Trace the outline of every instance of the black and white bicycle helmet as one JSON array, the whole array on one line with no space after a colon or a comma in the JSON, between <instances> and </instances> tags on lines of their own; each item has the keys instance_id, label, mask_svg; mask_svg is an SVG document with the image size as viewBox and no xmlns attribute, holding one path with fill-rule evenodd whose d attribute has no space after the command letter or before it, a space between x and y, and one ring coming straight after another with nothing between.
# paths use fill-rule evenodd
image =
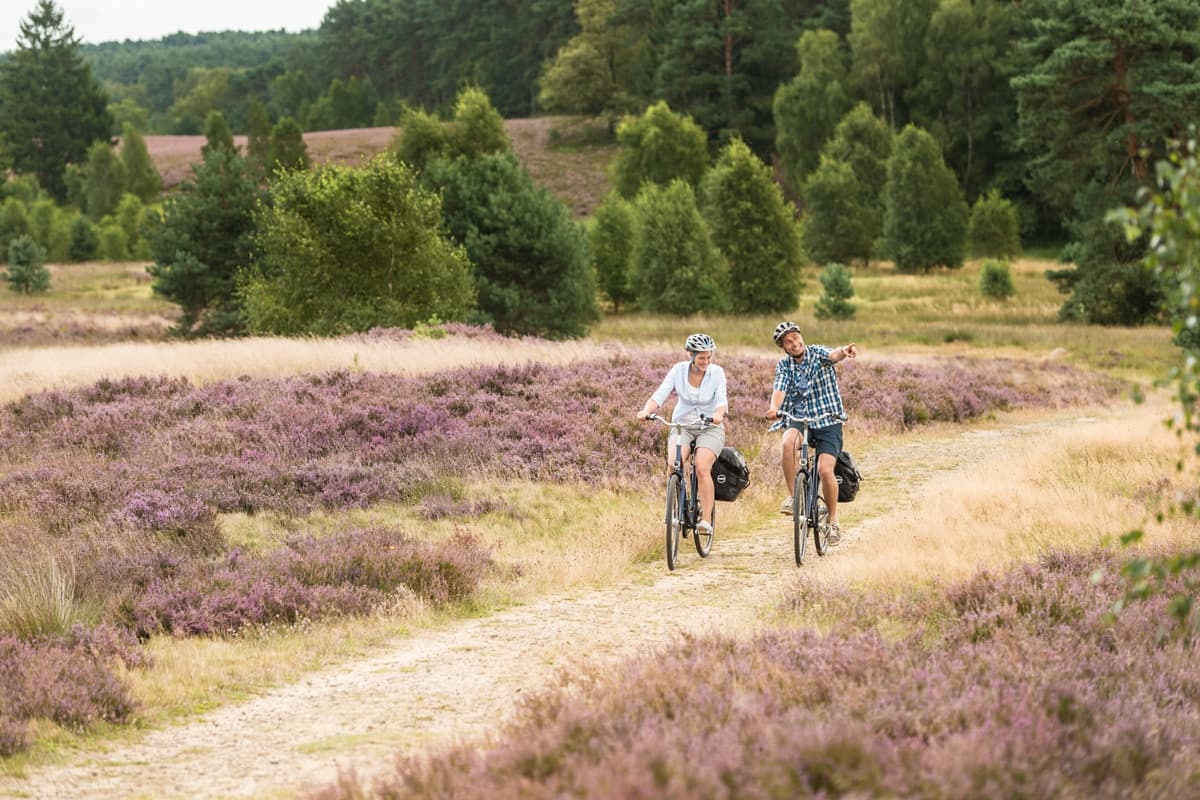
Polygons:
<instances>
[{"instance_id":1,"label":"black and white bicycle helmet","mask_svg":"<svg viewBox=\"0 0 1200 800\"><path fill-rule=\"evenodd\" d=\"M790 332L795 331L799 332L800 328L797 324L791 321L783 321L778 324L774 330L773 339L777 346L782 347L782 339Z\"/></svg>"},{"instance_id":2,"label":"black and white bicycle helmet","mask_svg":"<svg viewBox=\"0 0 1200 800\"><path fill-rule=\"evenodd\" d=\"M715 342L709 335L702 333L694 333L687 338L685 345L685 349L689 352L694 353L716 351L716 346Z\"/></svg>"}]
</instances>

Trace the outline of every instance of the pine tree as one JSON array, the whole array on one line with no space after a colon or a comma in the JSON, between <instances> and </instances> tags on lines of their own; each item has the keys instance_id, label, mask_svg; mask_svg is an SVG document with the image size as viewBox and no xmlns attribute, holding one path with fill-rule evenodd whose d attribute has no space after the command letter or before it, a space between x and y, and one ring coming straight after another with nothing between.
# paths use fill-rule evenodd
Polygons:
<instances>
[{"instance_id":1,"label":"pine tree","mask_svg":"<svg viewBox=\"0 0 1200 800\"><path fill-rule=\"evenodd\" d=\"M96 257L99 245L98 236L92 223L86 216L80 214L75 217L70 226L70 242L68 252L68 258L74 262L90 261Z\"/></svg>"},{"instance_id":2,"label":"pine tree","mask_svg":"<svg viewBox=\"0 0 1200 800\"><path fill-rule=\"evenodd\" d=\"M853 173L856 183L854 193L843 201L849 203L856 221L850 224L857 231L853 243L839 246L840 255L828 254L824 257L813 256L817 262L861 260L865 265L869 263L882 232L885 188L887 181L887 163L892 150L894 136L892 131L883 120L876 116L867 103L858 103L839 121L831 138L826 144L821 155L848 165Z\"/></svg>"},{"instance_id":3,"label":"pine tree","mask_svg":"<svg viewBox=\"0 0 1200 800\"><path fill-rule=\"evenodd\" d=\"M125 168L128 191L144 203L150 203L158 200L162 187L162 178L150 157L142 135L133 125L126 123L123 127L120 156Z\"/></svg>"},{"instance_id":4,"label":"pine tree","mask_svg":"<svg viewBox=\"0 0 1200 800\"><path fill-rule=\"evenodd\" d=\"M673 112L665 102L661 101L650 106L642 116L624 121L618 126L617 135L619 151L613 166L614 182L617 191L628 200L634 198L645 183L665 186L679 177L695 189L709 165L706 134L690 117Z\"/></svg>"},{"instance_id":5,"label":"pine tree","mask_svg":"<svg viewBox=\"0 0 1200 800\"><path fill-rule=\"evenodd\" d=\"M977 257L1013 258L1021 254L1018 212L1014 204L1000 196L999 191L993 190L979 197L972 208L969 220L967 237L971 254Z\"/></svg>"},{"instance_id":6,"label":"pine tree","mask_svg":"<svg viewBox=\"0 0 1200 800\"><path fill-rule=\"evenodd\" d=\"M0 259L6 258L10 242L29 233L28 217L25 204L15 197L8 197L0 205Z\"/></svg>"},{"instance_id":7,"label":"pine tree","mask_svg":"<svg viewBox=\"0 0 1200 800\"><path fill-rule=\"evenodd\" d=\"M854 318L856 306L848 301L854 294L850 270L840 263L829 263L818 277L824 290L814 308L814 316L819 319L831 319L842 320Z\"/></svg>"},{"instance_id":8,"label":"pine tree","mask_svg":"<svg viewBox=\"0 0 1200 800\"><path fill-rule=\"evenodd\" d=\"M419 171L432 161L446 157L450 151L450 137L446 126L435 116L419 109L410 109L403 115L399 129L393 139L390 148L398 160L411 166Z\"/></svg>"},{"instance_id":9,"label":"pine tree","mask_svg":"<svg viewBox=\"0 0 1200 800\"><path fill-rule=\"evenodd\" d=\"M988 260L983 263L980 276L980 287L982 294L986 297L994 299L1006 299L1015 293L1015 288L1013 284L1008 263L996 260Z\"/></svg>"},{"instance_id":10,"label":"pine tree","mask_svg":"<svg viewBox=\"0 0 1200 800\"><path fill-rule=\"evenodd\" d=\"M556 338L584 337L590 324L599 317L595 277L586 258L586 241L581 226L573 220L566 206L537 184L512 153L495 153L483 156L431 162L423 178L442 192L444 217L449 234L464 247L475 269L480 312L500 331Z\"/></svg>"},{"instance_id":11,"label":"pine tree","mask_svg":"<svg viewBox=\"0 0 1200 800\"><path fill-rule=\"evenodd\" d=\"M805 251L811 260L821 263L833 261L868 261L881 225L881 216L872 203L863 203L864 193L861 182L848 162L823 155L818 169L809 176L802 189L805 205L804 227L802 240Z\"/></svg>"},{"instance_id":12,"label":"pine tree","mask_svg":"<svg viewBox=\"0 0 1200 800\"><path fill-rule=\"evenodd\" d=\"M935 266L959 267L963 265L968 211L956 178L943 161L938 145L931 135L914 125L908 125L898 136L888 163L888 181L885 189L884 250L901 271L927 270Z\"/></svg>"},{"instance_id":13,"label":"pine tree","mask_svg":"<svg viewBox=\"0 0 1200 800\"><path fill-rule=\"evenodd\" d=\"M705 312L722 312L728 309L729 266L713 242L709 226L699 212L691 185L678 178L666 187L647 185L634 202L637 225L632 258L633 280L640 308L649 312L683 315Z\"/></svg>"},{"instance_id":14,"label":"pine tree","mask_svg":"<svg viewBox=\"0 0 1200 800\"><path fill-rule=\"evenodd\" d=\"M16 48L0 65L0 150L7 153L15 172L36 175L39 185L60 202L66 201L67 191L63 173L67 165L82 163L94 141L109 142L114 123L106 108L107 98L79 52L79 44L72 27L65 23L63 12L50 0L39 0L37 6L21 24Z\"/></svg>"},{"instance_id":15,"label":"pine tree","mask_svg":"<svg viewBox=\"0 0 1200 800\"><path fill-rule=\"evenodd\" d=\"M215 149L226 149L232 152L237 152L232 133L224 115L220 111L214 110L208 113L204 125L204 135L207 143L201 149L202 155L206 156Z\"/></svg>"},{"instance_id":16,"label":"pine tree","mask_svg":"<svg viewBox=\"0 0 1200 800\"><path fill-rule=\"evenodd\" d=\"M300 127L292 117L284 116L272 128L268 160L271 175L279 171L305 170L309 168L310 160Z\"/></svg>"},{"instance_id":17,"label":"pine tree","mask_svg":"<svg viewBox=\"0 0 1200 800\"><path fill-rule=\"evenodd\" d=\"M635 227L635 219L631 205L615 192L610 192L598 206L593 216L588 232L589 251L592 263L600 288L613 304L614 311L619 311L621 306L634 300L635 296L630 281L630 267Z\"/></svg>"},{"instance_id":18,"label":"pine tree","mask_svg":"<svg viewBox=\"0 0 1200 800\"><path fill-rule=\"evenodd\" d=\"M701 181L701 208L712 232L713 241L724 256L729 266L731 307L736 312L766 313L790 311L796 307L801 284L802 258L799 233L792 208L771 176L769 168L737 137L720 151L716 164Z\"/></svg>"},{"instance_id":19,"label":"pine tree","mask_svg":"<svg viewBox=\"0 0 1200 800\"><path fill-rule=\"evenodd\" d=\"M1026 166L1030 189L1059 217L1067 220L1068 230L1081 247L1075 268L1050 275L1069 296L1059 315L1102 324L1139 324L1157 320L1167 299L1158 278L1142 266L1146 240L1126 241L1120 228L1103 221L1109 210L1127 203L1153 179L1151 163L1194 117L1200 102L1197 56L1200 51L1200 4L1183 0L1137 3L1109 0L1039 0L1021 5L1031 33L1021 41L1014 55L1023 68L1013 82L1018 98L1020 143L1030 157Z\"/></svg>"},{"instance_id":20,"label":"pine tree","mask_svg":"<svg viewBox=\"0 0 1200 800\"><path fill-rule=\"evenodd\" d=\"M511 145L505 132L503 119L483 90L477 87L468 87L459 93L456 101L454 119L450 138L453 154L473 157L511 151Z\"/></svg>"},{"instance_id":21,"label":"pine tree","mask_svg":"<svg viewBox=\"0 0 1200 800\"><path fill-rule=\"evenodd\" d=\"M247 113L248 133L247 139L246 156L259 173L265 174L268 162L272 127L265 106L255 97L250 103Z\"/></svg>"},{"instance_id":22,"label":"pine tree","mask_svg":"<svg viewBox=\"0 0 1200 800\"><path fill-rule=\"evenodd\" d=\"M179 305L183 312L177 328L184 335L230 334L240 332L244 325L235 292L235 276L240 269L250 264L254 247L254 213L261 196L255 179L244 159L231 150L216 148L196 169L194 182L186 182L165 203L162 223L153 227L150 234L151 252L156 262L149 267L154 292Z\"/></svg>"},{"instance_id":23,"label":"pine tree","mask_svg":"<svg viewBox=\"0 0 1200 800\"><path fill-rule=\"evenodd\" d=\"M8 247L8 264L6 278L12 291L24 294L47 292L50 286L50 274L45 265L45 255L42 249L30 235L22 235L11 242Z\"/></svg>"}]
</instances>

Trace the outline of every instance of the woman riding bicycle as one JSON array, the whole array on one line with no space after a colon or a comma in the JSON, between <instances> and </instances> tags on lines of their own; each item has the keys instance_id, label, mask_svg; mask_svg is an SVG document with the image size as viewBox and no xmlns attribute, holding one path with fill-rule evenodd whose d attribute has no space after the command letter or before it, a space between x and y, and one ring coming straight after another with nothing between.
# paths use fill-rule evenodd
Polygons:
<instances>
[{"instance_id":1,"label":"woman riding bicycle","mask_svg":"<svg viewBox=\"0 0 1200 800\"><path fill-rule=\"evenodd\" d=\"M682 445L682 452L686 459L692 440L696 441L695 462L702 519L697 525L699 532L711 534L715 491L711 473L714 462L724 447L724 430L722 422L727 409L726 377L723 368L711 363L717 346L711 337L701 332L688 336L684 346L689 358L671 367L661 384L636 415L639 420L647 419L661 407L674 391L677 397L671 422L700 423L703 416L713 423L699 431L683 430L678 434L672 434L668 442L668 469L672 469L677 435Z\"/></svg>"},{"instance_id":2,"label":"woman riding bicycle","mask_svg":"<svg viewBox=\"0 0 1200 800\"><path fill-rule=\"evenodd\" d=\"M858 351L855 343L832 349L823 345L806 345L798 325L784 320L773 331L773 340L786 354L777 364L767 418L776 421L780 409L815 420L809 430L809 441L818 454L817 462L822 494L829 511L829 542L836 545L841 535L837 514L837 487L833 469L843 444L841 420L846 418L834 365L847 358L856 358ZM782 452L782 469L789 492L794 484L797 467L795 446L798 429L790 422L784 433ZM781 514L793 513L794 498L789 494L781 506Z\"/></svg>"}]
</instances>

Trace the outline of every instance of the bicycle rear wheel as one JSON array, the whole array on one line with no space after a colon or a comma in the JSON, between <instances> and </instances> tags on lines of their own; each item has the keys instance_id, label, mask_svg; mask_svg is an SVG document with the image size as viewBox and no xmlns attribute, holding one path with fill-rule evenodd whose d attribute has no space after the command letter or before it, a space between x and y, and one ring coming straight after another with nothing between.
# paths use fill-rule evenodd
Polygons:
<instances>
[{"instance_id":1,"label":"bicycle rear wheel","mask_svg":"<svg viewBox=\"0 0 1200 800\"><path fill-rule=\"evenodd\" d=\"M814 512L811 516L810 524L812 528L816 551L819 556L825 555L828 549L828 522L829 514L826 502L818 490L816 496Z\"/></svg>"},{"instance_id":2,"label":"bicycle rear wheel","mask_svg":"<svg viewBox=\"0 0 1200 800\"><path fill-rule=\"evenodd\" d=\"M798 471L793 486L793 501L792 512L795 560L797 565L802 565L804 561L807 535L808 501L808 474L803 471Z\"/></svg>"},{"instance_id":3,"label":"bicycle rear wheel","mask_svg":"<svg viewBox=\"0 0 1200 800\"><path fill-rule=\"evenodd\" d=\"M678 562L678 551L681 528L685 523L681 498L681 480L679 475L673 474L668 477L666 493L665 520L665 539L666 559L669 570L674 570Z\"/></svg>"},{"instance_id":4,"label":"bicycle rear wheel","mask_svg":"<svg viewBox=\"0 0 1200 800\"><path fill-rule=\"evenodd\" d=\"M711 523L712 521L713 530L709 533L704 533L698 527L694 532L694 541L697 552L702 559L710 554L715 536L716 516L716 506L714 501ZM699 517L699 510L697 510L697 517Z\"/></svg>"}]
</instances>

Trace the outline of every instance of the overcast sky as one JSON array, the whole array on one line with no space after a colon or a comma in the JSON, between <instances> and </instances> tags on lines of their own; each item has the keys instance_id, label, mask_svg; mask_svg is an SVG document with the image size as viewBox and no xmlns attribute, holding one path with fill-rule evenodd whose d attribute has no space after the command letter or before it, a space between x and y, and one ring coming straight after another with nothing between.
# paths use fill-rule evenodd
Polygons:
<instances>
[{"instance_id":1,"label":"overcast sky","mask_svg":"<svg viewBox=\"0 0 1200 800\"><path fill-rule=\"evenodd\" d=\"M58 7L63 10L65 23L73 27L78 38L85 43L96 44L109 41L136 40L154 40L179 31L195 34L204 31L240 30L245 31L285 30L291 32L317 28L328 10L337 0L55 0ZM37 0L3 0L0 5L0 52L16 49L19 25L37 5Z\"/></svg>"}]
</instances>

